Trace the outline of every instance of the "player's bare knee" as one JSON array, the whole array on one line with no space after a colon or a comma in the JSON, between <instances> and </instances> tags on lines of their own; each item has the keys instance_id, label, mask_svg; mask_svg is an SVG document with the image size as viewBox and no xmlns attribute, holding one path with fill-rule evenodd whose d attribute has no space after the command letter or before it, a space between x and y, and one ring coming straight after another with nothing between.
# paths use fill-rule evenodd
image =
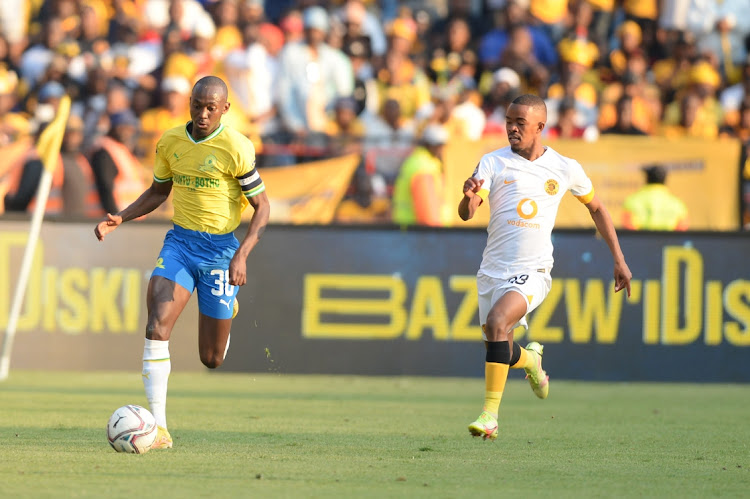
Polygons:
<instances>
[{"instance_id":1,"label":"player's bare knee","mask_svg":"<svg viewBox=\"0 0 750 499\"><path fill-rule=\"evenodd\" d=\"M510 327L506 316L502 313L491 312L487 318L485 333L489 341L502 341L507 340Z\"/></svg>"},{"instance_id":2,"label":"player's bare knee","mask_svg":"<svg viewBox=\"0 0 750 499\"><path fill-rule=\"evenodd\" d=\"M162 324L155 320L149 319L146 326L146 338L151 340L164 341L169 340L169 331Z\"/></svg>"}]
</instances>

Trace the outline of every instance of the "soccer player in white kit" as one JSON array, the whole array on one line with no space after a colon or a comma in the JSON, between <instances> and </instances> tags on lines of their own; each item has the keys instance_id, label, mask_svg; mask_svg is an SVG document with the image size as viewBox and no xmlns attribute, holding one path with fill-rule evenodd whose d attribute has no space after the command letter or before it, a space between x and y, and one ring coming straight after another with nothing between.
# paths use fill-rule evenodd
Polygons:
<instances>
[{"instance_id":1,"label":"soccer player in white kit","mask_svg":"<svg viewBox=\"0 0 750 499\"><path fill-rule=\"evenodd\" d=\"M477 277L479 301L479 314L486 346L485 379L486 392L483 410L478 419L469 425L471 435L494 440L498 433L498 412L509 368L524 368L534 393L541 399L547 398L550 380L541 365L543 346L533 341L523 348L513 341L513 329L520 325L527 327L526 315L540 305L550 290L553 255L551 233L562 196L569 190L587 207L598 231L607 243L614 260L615 291L626 290L629 297L631 273L625 261L610 215L595 193L591 182L578 162L560 155L541 141L547 115L545 103L540 97L526 94L516 98L507 109L506 124L509 146L484 155L472 175L463 185L463 197L458 206L459 217L469 221L483 201L489 200L490 218L487 243Z\"/></svg>"}]
</instances>

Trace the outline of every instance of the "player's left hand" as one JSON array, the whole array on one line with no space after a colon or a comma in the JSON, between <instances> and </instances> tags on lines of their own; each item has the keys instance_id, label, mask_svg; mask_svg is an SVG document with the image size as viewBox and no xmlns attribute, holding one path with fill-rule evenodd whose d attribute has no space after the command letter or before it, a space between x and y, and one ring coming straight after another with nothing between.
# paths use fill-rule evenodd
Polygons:
<instances>
[{"instance_id":1,"label":"player's left hand","mask_svg":"<svg viewBox=\"0 0 750 499\"><path fill-rule=\"evenodd\" d=\"M111 232L115 230L122 222L122 217L118 215L113 215L108 213L105 219L98 223L94 230L96 236L99 241L103 241L106 235Z\"/></svg>"},{"instance_id":2,"label":"player's left hand","mask_svg":"<svg viewBox=\"0 0 750 499\"><path fill-rule=\"evenodd\" d=\"M247 280L246 277L246 261L242 258L237 255L235 255L232 259L229 266L229 285L241 286L245 284Z\"/></svg>"},{"instance_id":3,"label":"player's left hand","mask_svg":"<svg viewBox=\"0 0 750 499\"><path fill-rule=\"evenodd\" d=\"M624 260L620 262L615 262L614 272L615 288L615 293L626 288L627 296L630 297L631 291L630 282L632 278L632 273L627 265Z\"/></svg>"}]
</instances>

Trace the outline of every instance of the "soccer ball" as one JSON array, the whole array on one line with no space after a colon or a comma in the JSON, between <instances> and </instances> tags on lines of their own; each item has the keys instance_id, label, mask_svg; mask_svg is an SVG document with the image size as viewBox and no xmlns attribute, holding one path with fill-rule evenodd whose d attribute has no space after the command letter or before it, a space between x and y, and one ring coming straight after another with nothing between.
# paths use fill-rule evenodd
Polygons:
<instances>
[{"instance_id":1,"label":"soccer ball","mask_svg":"<svg viewBox=\"0 0 750 499\"><path fill-rule=\"evenodd\" d=\"M146 408L136 405L126 405L114 411L107 424L107 434L108 442L115 451L120 452L142 454L149 451L157 436L157 425L154 417Z\"/></svg>"}]
</instances>

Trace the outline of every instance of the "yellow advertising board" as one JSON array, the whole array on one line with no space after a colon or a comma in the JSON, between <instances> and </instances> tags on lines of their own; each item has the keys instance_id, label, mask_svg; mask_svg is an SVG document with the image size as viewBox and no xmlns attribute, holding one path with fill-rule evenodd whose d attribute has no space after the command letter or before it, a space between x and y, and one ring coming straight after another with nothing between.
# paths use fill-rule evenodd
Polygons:
<instances>
[{"instance_id":1,"label":"yellow advertising board","mask_svg":"<svg viewBox=\"0 0 750 499\"><path fill-rule=\"evenodd\" d=\"M595 143L578 140L549 141L548 145L563 155L579 161L593 183L596 193L609 210L616 227L622 226L622 207L627 196L633 193L645 183L645 176L641 170L646 165L659 163L668 169L666 184L674 194L684 201L688 208L690 229L714 231L735 230L739 228L738 187L740 144L737 140L671 139L659 137L639 137L603 136ZM445 163L448 194L446 202L456 208L462 196L461 188L465 179L470 176L482 156L490 151L507 146L507 139L503 136L485 139L479 142L450 143L446 149ZM558 214L555 228L593 228L593 223L586 209L572 196L564 196ZM453 207L453 226L487 226L490 210L481 207L470 222L461 221Z\"/></svg>"},{"instance_id":2,"label":"yellow advertising board","mask_svg":"<svg viewBox=\"0 0 750 499\"><path fill-rule=\"evenodd\" d=\"M271 206L270 222L298 224L326 224L332 221L337 207L349 186L353 174L360 159L356 154L341 157L290 166L261 169L261 174ZM247 220L252 216L253 210L244 211L243 218Z\"/></svg>"},{"instance_id":3,"label":"yellow advertising board","mask_svg":"<svg viewBox=\"0 0 750 499\"><path fill-rule=\"evenodd\" d=\"M266 191L271 207L270 222L282 224L327 224L332 222L337 207L346 193L355 170L360 160L358 156L354 154L340 157L288 166L261 168L260 173L266 187ZM148 218L172 219L173 211L171 197L169 202L164 204ZM254 212L251 208L243 211L242 220L246 222L250 220Z\"/></svg>"}]
</instances>

